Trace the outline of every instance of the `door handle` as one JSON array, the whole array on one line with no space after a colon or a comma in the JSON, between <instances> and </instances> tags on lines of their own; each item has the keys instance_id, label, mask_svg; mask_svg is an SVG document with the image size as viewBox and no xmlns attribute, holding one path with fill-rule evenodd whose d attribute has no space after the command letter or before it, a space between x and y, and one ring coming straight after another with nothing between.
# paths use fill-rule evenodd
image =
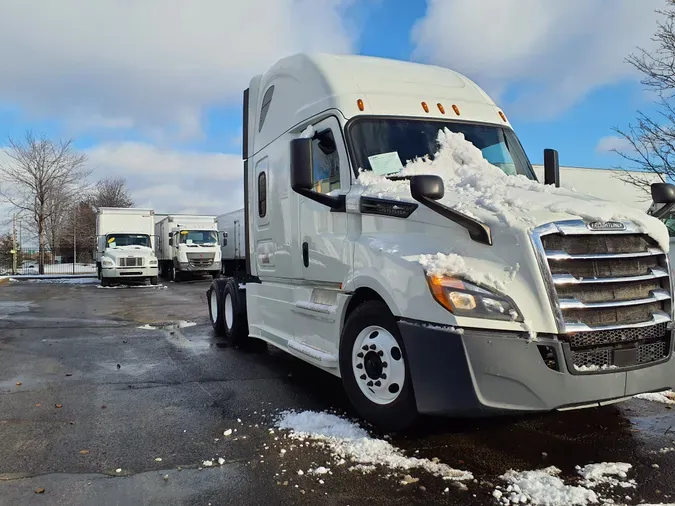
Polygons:
<instances>
[{"instance_id":1,"label":"door handle","mask_svg":"<svg viewBox=\"0 0 675 506\"><path fill-rule=\"evenodd\" d=\"M303 242L302 246L303 262L305 267L309 267L309 255L308 244L307 242Z\"/></svg>"}]
</instances>

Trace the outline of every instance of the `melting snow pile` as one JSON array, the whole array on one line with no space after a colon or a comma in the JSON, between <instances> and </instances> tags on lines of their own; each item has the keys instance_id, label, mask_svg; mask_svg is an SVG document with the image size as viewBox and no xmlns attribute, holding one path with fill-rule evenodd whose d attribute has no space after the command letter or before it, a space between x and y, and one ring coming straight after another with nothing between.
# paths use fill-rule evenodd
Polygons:
<instances>
[{"instance_id":1,"label":"melting snow pile","mask_svg":"<svg viewBox=\"0 0 675 506\"><path fill-rule=\"evenodd\" d=\"M668 390L663 392L639 394L634 397L644 400L663 403L664 404L675 404L675 392L671 390Z\"/></svg>"},{"instance_id":2,"label":"melting snow pile","mask_svg":"<svg viewBox=\"0 0 675 506\"><path fill-rule=\"evenodd\" d=\"M582 506L610 501L604 499L591 489L599 485L618 486L623 488L636 487L635 480L621 481L627 477L627 473L632 466L626 463L599 463L587 465L583 467L577 466L577 473L584 479L577 485L567 485L558 476L562 471L553 465L543 469L520 472L510 470L504 474L500 478L509 484L506 488L498 487L492 495L504 505L529 503L534 505L559 506L577 505Z\"/></svg>"},{"instance_id":3,"label":"melting snow pile","mask_svg":"<svg viewBox=\"0 0 675 506\"><path fill-rule=\"evenodd\" d=\"M473 479L473 475L468 472L454 469L447 465L433 460L405 456L402 451L384 440L373 438L363 429L359 426L335 415L327 413L309 411L299 412L286 411L282 413L276 425L282 429L288 429L292 438L301 440L310 439L330 449L334 456L336 461L350 460L354 462L358 470L373 470L375 465L382 465L397 470L423 469L446 480L468 480Z\"/></svg>"},{"instance_id":4,"label":"melting snow pile","mask_svg":"<svg viewBox=\"0 0 675 506\"><path fill-rule=\"evenodd\" d=\"M430 174L439 175L444 181L445 194L440 202L456 211L485 222L492 227L510 227L528 230L540 224L533 218L557 213L593 221L630 220L652 237L667 251L669 244L669 237L666 229L659 220L641 211L622 204L600 200L589 201L586 195L530 180L523 175L508 175L485 159L480 151L461 134L444 129L439 131L437 139L440 147L432 161L429 156L412 160L395 176ZM412 202L408 180L393 181L371 171L361 171L356 184L362 187L364 194L399 200L404 199ZM439 261L449 263L449 267L462 268L460 259L455 258L439 257Z\"/></svg>"}]
</instances>

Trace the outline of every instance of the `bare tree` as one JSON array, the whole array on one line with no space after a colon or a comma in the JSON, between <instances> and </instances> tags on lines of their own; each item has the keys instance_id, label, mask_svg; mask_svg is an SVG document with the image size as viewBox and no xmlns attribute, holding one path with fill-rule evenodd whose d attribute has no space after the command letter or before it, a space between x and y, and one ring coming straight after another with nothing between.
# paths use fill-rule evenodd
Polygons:
<instances>
[{"instance_id":1,"label":"bare tree","mask_svg":"<svg viewBox=\"0 0 675 506\"><path fill-rule=\"evenodd\" d=\"M9 158L9 163L0 164L0 176L4 183L0 191L9 203L22 212L30 219L37 235L39 246L39 272L43 275L49 220L57 214L64 203L71 203L87 189L87 179L92 171L85 166L86 156L75 151L71 140L54 142L43 136L37 137L29 130L20 142L10 137L5 152Z\"/></svg>"},{"instance_id":2,"label":"bare tree","mask_svg":"<svg viewBox=\"0 0 675 506\"><path fill-rule=\"evenodd\" d=\"M97 183L93 200L93 204L97 207L132 207L134 203L126 187L126 178L119 176L117 177L109 177L101 180Z\"/></svg>"},{"instance_id":3,"label":"bare tree","mask_svg":"<svg viewBox=\"0 0 675 506\"><path fill-rule=\"evenodd\" d=\"M663 17L657 24L657 30L651 40L658 44L657 50L647 50L638 47L636 53L629 55L626 61L643 74L642 84L658 95L656 117L651 117L638 110L636 124L629 124L628 129L613 128L625 142L626 149L611 149L632 165L630 168L645 172L645 177L629 173L622 167L617 167L625 172L619 178L649 192L652 178L646 177L656 175L664 182L675 177L675 105L672 100L675 89L675 9L675 0L666 0L667 8L655 11Z\"/></svg>"}]
</instances>

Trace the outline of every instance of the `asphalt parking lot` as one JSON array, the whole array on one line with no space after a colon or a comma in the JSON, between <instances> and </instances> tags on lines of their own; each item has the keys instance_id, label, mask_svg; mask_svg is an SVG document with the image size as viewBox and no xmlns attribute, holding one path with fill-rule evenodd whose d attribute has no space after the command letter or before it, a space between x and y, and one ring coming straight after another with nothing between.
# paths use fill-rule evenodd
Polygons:
<instances>
[{"instance_id":1,"label":"asphalt parking lot","mask_svg":"<svg viewBox=\"0 0 675 506\"><path fill-rule=\"evenodd\" d=\"M326 504L331 505L498 504L518 489L540 483L549 491L548 504L566 504L574 498L578 504L667 504L675 502L675 414L670 405L638 399L604 408L497 420L461 420L431 419L413 433L403 435L370 433L369 439L335 440L306 436L299 440L277 422L287 410L316 412L305 417L305 427L322 421L319 412L348 424L352 416L338 380L272 347L259 351L228 348L212 334L204 295L209 282L165 283L157 287L100 288L94 279L77 282L15 282L0 286L0 505L63 504L197 504ZM623 473L585 483L577 466L601 463L623 464Z\"/></svg>"}]
</instances>

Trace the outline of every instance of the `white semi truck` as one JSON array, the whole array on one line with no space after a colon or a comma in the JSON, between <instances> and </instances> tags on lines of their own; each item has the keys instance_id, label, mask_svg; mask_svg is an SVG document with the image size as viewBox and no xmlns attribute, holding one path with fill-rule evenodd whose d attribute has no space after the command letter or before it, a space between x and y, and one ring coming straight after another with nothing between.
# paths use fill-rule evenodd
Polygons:
<instances>
[{"instance_id":1,"label":"white semi truck","mask_svg":"<svg viewBox=\"0 0 675 506\"><path fill-rule=\"evenodd\" d=\"M102 207L97 210L96 226L97 246L96 255L97 273L103 287L117 282L129 282L148 281L155 286L158 282L158 261L154 251L154 213L152 209Z\"/></svg>"},{"instance_id":2,"label":"white semi truck","mask_svg":"<svg viewBox=\"0 0 675 506\"><path fill-rule=\"evenodd\" d=\"M348 397L362 417L389 430L413 425L419 414L463 416L551 411L601 405L675 386L668 234L662 222L641 210L560 188L557 151L545 150L545 181L540 183L504 112L469 78L445 68L362 56L298 54L280 60L265 73L252 78L243 95L245 275L215 279L207 291L209 313L215 331L232 344L267 342L342 379ZM655 201L675 202L673 186L653 186Z\"/></svg>"},{"instance_id":3,"label":"white semi truck","mask_svg":"<svg viewBox=\"0 0 675 506\"><path fill-rule=\"evenodd\" d=\"M244 208L217 216L217 225L218 231L221 241L221 251L222 265L221 274L229 276L245 272L245 262L246 254L244 238L244 227L245 223L244 216Z\"/></svg>"},{"instance_id":4,"label":"white semi truck","mask_svg":"<svg viewBox=\"0 0 675 506\"><path fill-rule=\"evenodd\" d=\"M173 281L179 281L196 274L208 274L218 278L221 268L221 252L218 239L216 217L209 215L199 215L169 214L155 224L156 242L156 253L159 260L160 276Z\"/></svg>"}]
</instances>

